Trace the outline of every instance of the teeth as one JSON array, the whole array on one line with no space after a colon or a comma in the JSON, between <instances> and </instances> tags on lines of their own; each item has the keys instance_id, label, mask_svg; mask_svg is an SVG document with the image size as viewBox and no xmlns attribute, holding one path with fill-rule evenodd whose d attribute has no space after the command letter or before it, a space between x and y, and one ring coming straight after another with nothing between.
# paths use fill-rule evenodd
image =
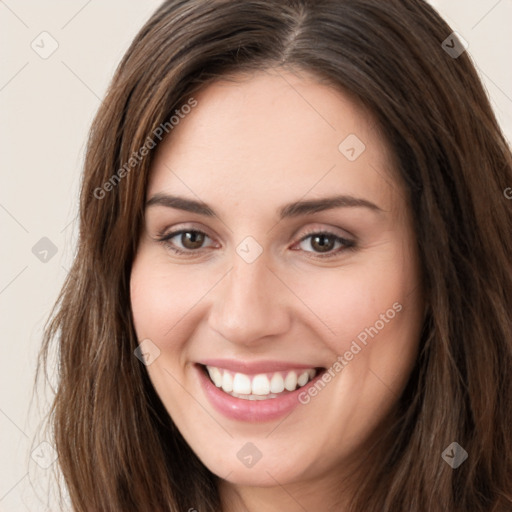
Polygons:
<instances>
[{"instance_id":1,"label":"teeth","mask_svg":"<svg viewBox=\"0 0 512 512\"><path fill-rule=\"evenodd\" d=\"M247 400L265 400L274 398L278 398L276 394L270 394L263 396L253 394L247 395L249 394L242 394L230 393L230 395L239 398Z\"/></svg>"},{"instance_id":2,"label":"teeth","mask_svg":"<svg viewBox=\"0 0 512 512\"><path fill-rule=\"evenodd\" d=\"M294 371L290 371L287 375L284 381L285 389L289 391L292 391L296 389L297 385L297 375Z\"/></svg>"},{"instance_id":3,"label":"teeth","mask_svg":"<svg viewBox=\"0 0 512 512\"><path fill-rule=\"evenodd\" d=\"M251 394L251 382L250 378L246 375L240 373L236 373L233 381L233 385L232 392L239 394Z\"/></svg>"},{"instance_id":4,"label":"teeth","mask_svg":"<svg viewBox=\"0 0 512 512\"><path fill-rule=\"evenodd\" d=\"M297 380L298 385L302 387L303 386L308 382L309 378L308 372L306 371L299 376Z\"/></svg>"},{"instance_id":5,"label":"teeth","mask_svg":"<svg viewBox=\"0 0 512 512\"><path fill-rule=\"evenodd\" d=\"M233 390L233 375L228 372L224 372L222 379L222 389L226 392L232 392Z\"/></svg>"},{"instance_id":6,"label":"teeth","mask_svg":"<svg viewBox=\"0 0 512 512\"><path fill-rule=\"evenodd\" d=\"M222 388L223 391L236 397L251 400L260 400L270 398L276 398L276 395L285 391L290 392L305 385L316 376L316 369L303 370L299 372L294 371L284 372L278 372L267 374L259 374L252 376L240 373L233 373L227 370L215 367L207 366L207 370L211 379L216 387Z\"/></svg>"},{"instance_id":7,"label":"teeth","mask_svg":"<svg viewBox=\"0 0 512 512\"><path fill-rule=\"evenodd\" d=\"M223 382L223 378L222 374L219 369L215 367L211 367L208 371L212 380L217 387L221 387Z\"/></svg>"},{"instance_id":8,"label":"teeth","mask_svg":"<svg viewBox=\"0 0 512 512\"><path fill-rule=\"evenodd\" d=\"M280 393L285 390L284 380L281 374L279 373L275 373L272 377L270 383L270 391L273 393Z\"/></svg>"},{"instance_id":9,"label":"teeth","mask_svg":"<svg viewBox=\"0 0 512 512\"><path fill-rule=\"evenodd\" d=\"M270 382L265 374L256 375L253 379L252 384L252 394L257 395L268 395L270 391Z\"/></svg>"}]
</instances>

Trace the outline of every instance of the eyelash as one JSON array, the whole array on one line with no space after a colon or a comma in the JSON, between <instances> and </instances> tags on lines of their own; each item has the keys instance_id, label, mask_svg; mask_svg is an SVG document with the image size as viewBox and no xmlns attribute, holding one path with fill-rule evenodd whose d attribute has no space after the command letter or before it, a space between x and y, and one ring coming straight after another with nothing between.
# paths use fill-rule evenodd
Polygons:
<instances>
[{"instance_id":1,"label":"eyelash","mask_svg":"<svg viewBox=\"0 0 512 512\"><path fill-rule=\"evenodd\" d=\"M305 251L308 255L308 257L326 259L338 256L342 252L349 250L355 250L356 244L354 240L347 239L328 231L324 230L310 230L305 233L298 242L299 244L306 240L315 236L326 236L334 239L334 244L338 243L342 245L337 250L333 250L327 253L321 253L313 251Z\"/></svg>"},{"instance_id":2,"label":"eyelash","mask_svg":"<svg viewBox=\"0 0 512 512\"><path fill-rule=\"evenodd\" d=\"M325 236L333 238L335 243L339 243L343 246L337 250L333 250L327 253L320 253L313 251L304 251L307 253L313 253L315 256L307 256L310 257L325 259L335 257L341 252L347 250L354 250L356 246L355 241L347 239L328 231L317 231L313 230L307 233L297 242L299 244L315 235L318 236ZM207 234L202 231L194 229L182 229L175 231L162 235L161 235L156 239L160 242L167 248L176 254L183 255L190 254L199 252L202 248L195 250L190 249L186 250L180 249L168 242L173 238L184 233L193 233L205 235L205 237L211 238Z\"/></svg>"}]
</instances>

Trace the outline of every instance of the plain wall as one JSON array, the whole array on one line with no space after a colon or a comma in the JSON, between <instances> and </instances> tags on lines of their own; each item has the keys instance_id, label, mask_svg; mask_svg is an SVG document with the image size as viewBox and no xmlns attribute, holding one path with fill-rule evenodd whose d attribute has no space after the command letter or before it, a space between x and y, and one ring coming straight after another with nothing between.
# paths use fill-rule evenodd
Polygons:
<instances>
[{"instance_id":1,"label":"plain wall","mask_svg":"<svg viewBox=\"0 0 512 512\"><path fill-rule=\"evenodd\" d=\"M40 346L43 326L70 266L76 240L76 224L78 189L87 132L116 66L137 31L159 4L159 0L133 1L110 0L36 1L9 0L0 3L0 47L2 51L0 72L1 146L0 220L2 227L0 290L2 353L0 360L0 512L45 511L46 481L53 464L53 448L35 435L41 415L35 408L28 414L32 391L37 352ZM512 3L508 0L439 0L432 3L469 44L469 50L488 90L495 110L508 139L512 141L512 67L509 60L512 47ZM53 54L43 59L56 43L58 47Z\"/></svg>"}]
</instances>

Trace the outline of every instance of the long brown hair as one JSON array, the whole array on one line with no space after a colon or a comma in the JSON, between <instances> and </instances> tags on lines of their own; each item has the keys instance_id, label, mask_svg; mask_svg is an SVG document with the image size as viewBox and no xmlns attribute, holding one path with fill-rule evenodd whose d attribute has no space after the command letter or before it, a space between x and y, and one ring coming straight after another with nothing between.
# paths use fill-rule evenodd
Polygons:
<instances>
[{"instance_id":1,"label":"long brown hair","mask_svg":"<svg viewBox=\"0 0 512 512\"><path fill-rule=\"evenodd\" d=\"M50 348L55 341L59 351L59 383L49 418L65 482L75 511L186 511L192 507L200 512L220 511L216 477L201 463L179 433L151 385L144 366L134 355L137 343L130 310L129 279L142 222L146 187L154 149L139 157L148 138L157 143L154 132L202 88L226 75L283 66L306 70L357 99L371 111L394 156L397 174L406 185L420 254L428 308L417 363L399 403L399 416L379 446L379 462L370 467L350 506L352 511L442 511L501 512L512 508L512 203L503 191L512 186L511 155L468 54L454 55L441 45L453 31L426 2L419 0L166 0L139 32L120 64L91 129L81 189L79 248L47 329L40 357L40 368L48 369ZM454 440L468 452L468 459L454 471L440 456Z\"/></svg>"}]
</instances>

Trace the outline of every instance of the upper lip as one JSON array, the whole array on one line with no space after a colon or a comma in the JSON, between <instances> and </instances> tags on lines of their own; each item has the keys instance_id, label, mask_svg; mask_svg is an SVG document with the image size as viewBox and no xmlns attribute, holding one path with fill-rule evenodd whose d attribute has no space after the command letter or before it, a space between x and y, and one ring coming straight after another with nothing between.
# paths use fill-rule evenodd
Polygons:
<instances>
[{"instance_id":1,"label":"upper lip","mask_svg":"<svg viewBox=\"0 0 512 512\"><path fill-rule=\"evenodd\" d=\"M215 358L213 359L205 359L197 362L198 364L225 369L236 373L251 374L266 373L282 371L287 371L297 369L304 369L319 368L319 365L310 364L308 365L299 363L271 360L245 361L230 359L221 359Z\"/></svg>"}]
</instances>

